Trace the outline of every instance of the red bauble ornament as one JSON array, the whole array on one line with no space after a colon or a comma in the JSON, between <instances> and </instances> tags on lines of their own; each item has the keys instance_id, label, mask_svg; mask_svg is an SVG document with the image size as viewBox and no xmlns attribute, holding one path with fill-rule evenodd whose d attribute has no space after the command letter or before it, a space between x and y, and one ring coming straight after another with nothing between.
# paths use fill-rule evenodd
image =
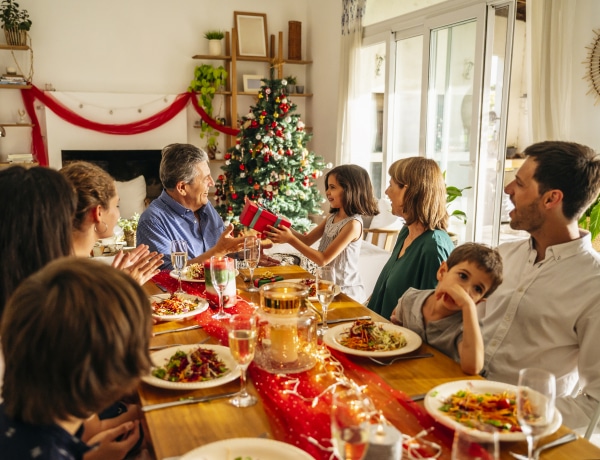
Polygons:
<instances>
[{"instance_id":1,"label":"red bauble ornament","mask_svg":"<svg viewBox=\"0 0 600 460\"><path fill-rule=\"evenodd\" d=\"M278 125L277 124L274 120L274 122L272 122L271 127L274 128Z\"/></svg>"},{"instance_id":2,"label":"red bauble ornament","mask_svg":"<svg viewBox=\"0 0 600 460\"><path fill-rule=\"evenodd\" d=\"M256 183L255 183L253 187L255 190L259 190L260 188L260 184Z\"/></svg>"},{"instance_id":3,"label":"red bauble ornament","mask_svg":"<svg viewBox=\"0 0 600 460\"><path fill-rule=\"evenodd\" d=\"M243 171L245 170L245 166L244 164L240 164L239 167L239 169Z\"/></svg>"},{"instance_id":4,"label":"red bauble ornament","mask_svg":"<svg viewBox=\"0 0 600 460\"><path fill-rule=\"evenodd\" d=\"M252 120L251 125L252 128L254 128L258 127L258 122L256 120Z\"/></svg>"},{"instance_id":5,"label":"red bauble ornament","mask_svg":"<svg viewBox=\"0 0 600 460\"><path fill-rule=\"evenodd\" d=\"M230 153L226 153L224 156L225 159L227 160L231 159L231 155Z\"/></svg>"},{"instance_id":6,"label":"red bauble ornament","mask_svg":"<svg viewBox=\"0 0 600 460\"><path fill-rule=\"evenodd\" d=\"M225 178L224 177L223 175L219 175L218 177L218 181L223 182Z\"/></svg>"},{"instance_id":7,"label":"red bauble ornament","mask_svg":"<svg viewBox=\"0 0 600 460\"><path fill-rule=\"evenodd\" d=\"M228 212L232 212L233 211L233 207L232 206L228 206L227 208Z\"/></svg>"},{"instance_id":8,"label":"red bauble ornament","mask_svg":"<svg viewBox=\"0 0 600 460\"><path fill-rule=\"evenodd\" d=\"M248 184L252 184L253 182L253 178L251 177L249 177L247 178Z\"/></svg>"},{"instance_id":9,"label":"red bauble ornament","mask_svg":"<svg viewBox=\"0 0 600 460\"><path fill-rule=\"evenodd\" d=\"M267 114L267 112L266 111L262 111L261 114L264 118Z\"/></svg>"},{"instance_id":10,"label":"red bauble ornament","mask_svg":"<svg viewBox=\"0 0 600 460\"><path fill-rule=\"evenodd\" d=\"M295 182L295 178L294 177L290 177L289 181L291 182Z\"/></svg>"},{"instance_id":11,"label":"red bauble ornament","mask_svg":"<svg viewBox=\"0 0 600 460\"><path fill-rule=\"evenodd\" d=\"M233 200L237 200L238 199L238 195L237 193L233 193L231 196L231 197Z\"/></svg>"}]
</instances>

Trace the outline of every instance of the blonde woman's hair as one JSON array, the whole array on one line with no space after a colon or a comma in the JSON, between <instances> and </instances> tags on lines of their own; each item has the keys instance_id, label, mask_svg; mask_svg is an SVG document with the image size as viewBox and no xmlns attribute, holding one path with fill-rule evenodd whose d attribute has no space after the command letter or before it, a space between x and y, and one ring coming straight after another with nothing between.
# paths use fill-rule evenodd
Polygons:
<instances>
[{"instance_id":1,"label":"blonde woman's hair","mask_svg":"<svg viewBox=\"0 0 600 460\"><path fill-rule=\"evenodd\" d=\"M412 157L395 161L389 168L390 178L398 185L406 188L403 205L403 209L406 225L417 222L423 225L428 230L442 229L447 230L449 217L446 206L446 188L443 175L438 165L434 160L421 157Z\"/></svg>"}]
</instances>

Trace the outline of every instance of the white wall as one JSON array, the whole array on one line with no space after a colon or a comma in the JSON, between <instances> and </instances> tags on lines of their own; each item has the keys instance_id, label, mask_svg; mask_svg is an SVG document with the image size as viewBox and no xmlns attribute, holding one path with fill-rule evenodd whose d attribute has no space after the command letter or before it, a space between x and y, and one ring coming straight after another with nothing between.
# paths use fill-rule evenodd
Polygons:
<instances>
[{"instance_id":1,"label":"white wall","mask_svg":"<svg viewBox=\"0 0 600 460\"><path fill-rule=\"evenodd\" d=\"M586 60L588 51L585 47L590 45L595 36L592 30L600 28L600 3L596 0L577 0L575 10L577 27L574 28L573 45L573 57L571 97L571 111L569 115L571 122L571 134L569 140L587 145L600 152L600 136L598 127L600 126L600 105L594 105L597 99L592 95L586 95L589 89L589 82L583 79L587 69L582 62Z\"/></svg>"},{"instance_id":2,"label":"white wall","mask_svg":"<svg viewBox=\"0 0 600 460\"><path fill-rule=\"evenodd\" d=\"M82 98L91 93L103 93L109 95L96 102L99 110L108 108L121 93L148 98L155 95L173 95L187 91L194 69L201 61L191 59L194 54L207 54L207 42L203 37L204 31L216 29L229 30L233 27L233 11L266 12L269 35L284 32L284 56L287 56L288 20L302 21L302 57L314 60L310 66L290 66L284 69L284 76L292 73L306 80L306 91L315 93L313 99L298 101L299 111L308 126L313 126L314 138L310 148L330 161L334 160L339 50L339 28L342 0L319 1L315 0L280 1L266 0L216 2L209 0L176 0L168 3L163 0L54 0L50 1L20 0L20 5L28 10L33 23L30 33L34 54L34 84L42 90L49 83L58 91L78 93ZM23 128L7 128L8 137L0 139L0 154L29 151L30 132ZM0 93L0 122L14 122L17 116L16 111L23 105L18 91L3 89ZM190 107L184 119L188 142L203 146L198 130L193 128L193 120L199 118ZM0 70L3 74L6 66L15 66L9 51L0 54ZM252 64L258 66L255 72L267 75L266 65ZM252 100L239 100L250 105ZM94 141L102 144L102 139Z\"/></svg>"}]
</instances>

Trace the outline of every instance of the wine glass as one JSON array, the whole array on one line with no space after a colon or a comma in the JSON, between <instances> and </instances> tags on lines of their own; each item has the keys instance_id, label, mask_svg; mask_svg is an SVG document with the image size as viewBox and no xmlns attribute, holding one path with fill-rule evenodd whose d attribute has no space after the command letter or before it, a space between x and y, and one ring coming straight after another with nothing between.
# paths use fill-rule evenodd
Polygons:
<instances>
[{"instance_id":1,"label":"wine glass","mask_svg":"<svg viewBox=\"0 0 600 460\"><path fill-rule=\"evenodd\" d=\"M335 295L335 275L333 267L329 266L322 267L318 267L316 271L316 294L322 308L322 321L321 334L324 335L328 328L327 321L327 316L328 308Z\"/></svg>"},{"instance_id":2,"label":"wine glass","mask_svg":"<svg viewBox=\"0 0 600 460\"><path fill-rule=\"evenodd\" d=\"M228 401L236 407L247 407L256 404L257 398L247 392L246 385L246 371L254 356L257 337L256 320L256 316L252 314L240 313L231 316L228 323L229 328L228 331L229 345L231 353L241 371L240 377L241 387L239 394Z\"/></svg>"},{"instance_id":3,"label":"wine glass","mask_svg":"<svg viewBox=\"0 0 600 460\"><path fill-rule=\"evenodd\" d=\"M212 256L210 260L210 272L212 284L217 292L219 301L219 310L217 314L213 315L213 319L226 319L232 316L224 311L223 293L229 281L235 278L235 264L234 260L228 257L222 257Z\"/></svg>"},{"instance_id":4,"label":"wine glass","mask_svg":"<svg viewBox=\"0 0 600 460\"><path fill-rule=\"evenodd\" d=\"M182 270L186 267L188 255L187 250L187 242L184 240L172 240L171 243L171 261L173 266L177 271L178 275L179 287L175 293L184 293L181 282Z\"/></svg>"},{"instance_id":5,"label":"wine glass","mask_svg":"<svg viewBox=\"0 0 600 460\"><path fill-rule=\"evenodd\" d=\"M455 432L451 457L452 460L499 460L499 442L498 433L494 431L486 432L457 429Z\"/></svg>"},{"instance_id":6,"label":"wine glass","mask_svg":"<svg viewBox=\"0 0 600 460\"><path fill-rule=\"evenodd\" d=\"M546 370L535 368L520 369L517 394L517 417L521 426L522 432L527 436L528 450L528 459L534 460L533 451L540 436L544 433L554 420L556 391L556 380L554 375Z\"/></svg>"},{"instance_id":7,"label":"wine glass","mask_svg":"<svg viewBox=\"0 0 600 460\"><path fill-rule=\"evenodd\" d=\"M250 281L248 291L251 292L256 292L259 290L254 286L253 279L254 271L257 267L259 263L261 252L261 244L260 240L255 236L249 236L244 239L244 259L249 270L250 274Z\"/></svg>"},{"instance_id":8,"label":"wine glass","mask_svg":"<svg viewBox=\"0 0 600 460\"><path fill-rule=\"evenodd\" d=\"M334 393L331 414L331 427L332 441L335 453L338 458L345 460L359 460L363 458L367 450L370 427L371 404L367 396L355 389L347 389Z\"/></svg>"}]
</instances>

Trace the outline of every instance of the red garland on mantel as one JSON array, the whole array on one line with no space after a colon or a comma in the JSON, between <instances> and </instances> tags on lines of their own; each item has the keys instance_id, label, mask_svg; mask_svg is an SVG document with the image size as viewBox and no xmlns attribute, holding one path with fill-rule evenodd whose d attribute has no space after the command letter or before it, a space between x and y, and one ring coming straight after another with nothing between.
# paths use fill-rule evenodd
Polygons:
<instances>
[{"instance_id":1,"label":"red garland on mantel","mask_svg":"<svg viewBox=\"0 0 600 460\"><path fill-rule=\"evenodd\" d=\"M205 122L218 131L227 135L237 136L239 130L221 125L215 120L209 117L197 101L196 93L189 92L178 94L172 104L154 115L138 121L121 124L108 124L95 122L86 119L75 113L53 97L50 93L44 92L33 85L30 89L21 90L25 108L33 124L32 133L32 155L41 166L48 166L49 162L43 141L40 125L34 107L34 102L36 98L62 119L77 126L106 134L121 135L130 135L143 133L158 128L176 116L191 101L193 107Z\"/></svg>"}]
</instances>

